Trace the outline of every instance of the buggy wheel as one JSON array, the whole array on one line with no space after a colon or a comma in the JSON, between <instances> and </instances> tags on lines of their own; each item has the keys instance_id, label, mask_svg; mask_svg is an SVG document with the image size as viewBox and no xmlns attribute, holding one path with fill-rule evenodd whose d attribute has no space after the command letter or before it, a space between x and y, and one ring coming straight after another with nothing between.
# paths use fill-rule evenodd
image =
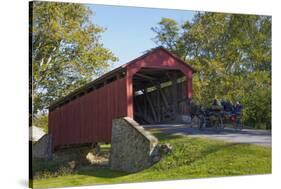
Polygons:
<instances>
[{"instance_id":1,"label":"buggy wheel","mask_svg":"<svg viewBox=\"0 0 281 189\"><path fill-rule=\"evenodd\" d=\"M240 130L242 130L244 126L242 122L240 120L238 124L237 122L238 128Z\"/></svg>"},{"instance_id":2,"label":"buggy wheel","mask_svg":"<svg viewBox=\"0 0 281 189\"><path fill-rule=\"evenodd\" d=\"M223 118L220 116L218 117L219 127L220 129L224 129L225 125L224 127L223 121Z\"/></svg>"},{"instance_id":3,"label":"buggy wheel","mask_svg":"<svg viewBox=\"0 0 281 189\"><path fill-rule=\"evenodd\" d=\"M236 130L238 130L239 126L238 122L236 121L238 120L233 120L235 121L232 121L233 128Z\"/></svg>"},{"instance_id":4,"label":"buggy wheel","mask_svg":"<svg viewBox=\"0 0 281 189\"><path fill-rule=\"evenodd\" d=\"M199 130L201 130L205 127L206 123L206 121L204 117L199 116L198 121L198 126Z\"/></svg>"}]
</instances>

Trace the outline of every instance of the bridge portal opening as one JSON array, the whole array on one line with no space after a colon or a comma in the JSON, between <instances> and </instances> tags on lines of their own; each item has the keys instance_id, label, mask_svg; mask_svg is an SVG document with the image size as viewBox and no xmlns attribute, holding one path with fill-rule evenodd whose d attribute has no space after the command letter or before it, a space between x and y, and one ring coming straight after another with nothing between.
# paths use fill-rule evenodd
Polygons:
<instances>
[{"instance_id":1,"label":"bridge portal opening","mask_svg":"<svg viewBox=\"0 0 281 189\"><path fill-rule=\"evenodd\" d=\"M134 96L133 99L134 119L138 122L142 124L156 124L178 122L185 122L188 114L189 114L189 101L187 97L187 89L186 78L184 74L179 70L143 68L134 75L133 80L133 92Z\"/></svg>"}]
</instances>

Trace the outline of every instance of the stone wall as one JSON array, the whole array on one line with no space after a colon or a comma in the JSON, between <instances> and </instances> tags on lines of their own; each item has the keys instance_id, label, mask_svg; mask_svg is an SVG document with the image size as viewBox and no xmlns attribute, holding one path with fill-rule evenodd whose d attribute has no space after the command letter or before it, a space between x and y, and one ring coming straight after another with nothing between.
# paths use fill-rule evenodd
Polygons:
<instances>
[{"instance_id":1,"label":"stone wall","mask_svg":"<svg viewBox=\"0 0 281 189\"><path fill-rule=\"evenodd\" d=\"M45 134L44 136L39 139L36 143L32 145L32 156L35 158L39 158L50 159L52 156L52 146L51 135L49 134Z\"/></svg>"},{"instance_id":2,"label":"stone wall","mask_svg":"<svg viewBox=\"0 0 281 189\"><path fill-rule=\"evenodd\" d=\"M153 152L158 143L158 139L148 132L136 122L132 119L128 117L123 118L115 119L112 122L112 131L111 150L110 163L111 169L116 170L120 170L128 172L135 172L140 171L151 166L154 162L153 161Z\"/></svg>"}]
</instances>

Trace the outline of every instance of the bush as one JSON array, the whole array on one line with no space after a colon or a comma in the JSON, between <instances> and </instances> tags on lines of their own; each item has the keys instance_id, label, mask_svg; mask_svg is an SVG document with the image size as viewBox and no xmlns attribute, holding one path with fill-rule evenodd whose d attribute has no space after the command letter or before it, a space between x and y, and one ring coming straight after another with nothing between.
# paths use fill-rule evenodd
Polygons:
<instances>
[{"instance_id":1,"label":"bush","mask_svg":"<svg viewBox=\"0 0 281 189\"><path fill-rule=\"evenodd\" d=\"M247 94L243 94L242 102L244 106L243 117L244 123L249 125L253 125L254 128L261 129L271 129L271 113L272 115L271 106L271 77L266 74L262 72L258 72L249 76L249 79L254 79L252 85L246 86L248 87Z\"/></svg>"},{"instance_id":2,"label":"bush","mask_svg":"<svg viewBox=\"0 0 281 189\"><path fill-rule=\"evenodd\" d=\"M245 108L243 112L243 119L245 124L252 125L255 127L253 128L262 129L271 129L271 95L269 90L256 90L258 91L253 91L253 94L251 94L244 99Z\"/></svg>"},{"instance_id":3,"label":"bush","mask_svg":"<svg viewBox=\"0 0 281 189\"><path fill-rule=\"evenodd\" d=\"M44 131L44 132L48 133L48 115L35 115L37 116L33 116L32 123L33 126L36 126L43 129Z\"/></svg>"}]
</instances>

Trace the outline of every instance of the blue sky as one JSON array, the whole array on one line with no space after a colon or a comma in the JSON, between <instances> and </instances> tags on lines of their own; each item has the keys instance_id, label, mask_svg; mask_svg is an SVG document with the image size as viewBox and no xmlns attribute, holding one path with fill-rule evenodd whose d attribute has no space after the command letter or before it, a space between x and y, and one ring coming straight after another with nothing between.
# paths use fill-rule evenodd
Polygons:
<instances>
[{"instance_id":1,"label":"blue sky","mask_svg":"<svg viewBox=\"0 0 281 189\"><path fill-rule=\"evenodd\" d=\"M94 12L94 16L92 18L93 23L97 25L108 29L102 34L102 38L101 40L105 47L111 50L120 60L111 67L113 68L117 67L143 54L143 52L153 47L158 46L151 40L155 35L151 29L153 27L160 21L162 17L166 17L171 18L181 23L187 20L191 20L195 12L191 11L174 10L168 9L144 8L116 6L97 5L91 4L93 5L88 5L93 12Z\"/></svg>"}]
</instances>

